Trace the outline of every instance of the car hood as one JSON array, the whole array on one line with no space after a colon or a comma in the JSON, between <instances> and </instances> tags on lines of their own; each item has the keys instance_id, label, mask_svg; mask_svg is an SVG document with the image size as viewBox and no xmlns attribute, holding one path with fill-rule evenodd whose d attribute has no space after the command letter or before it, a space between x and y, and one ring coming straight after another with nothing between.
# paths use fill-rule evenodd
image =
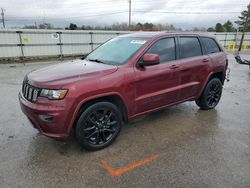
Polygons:
<instances>
[{"instance_id":1,"label":"car hood","mask_svg":"<svg viewBox=\"0 0 250 188\"><path fill-rule=\"evenodd\" d=\"M29 84L39 87L42 86L43 88L45 83L47 85L45 86L54 85L62 85L80 80L84 79L88 79L101 77L112 73L116 71L119 67L100 63L92 62L85 60L73 60L75 61L71 61L50 66L36 70L33 71L28 74L27 77Z\"/></svg>"}]
</instances>

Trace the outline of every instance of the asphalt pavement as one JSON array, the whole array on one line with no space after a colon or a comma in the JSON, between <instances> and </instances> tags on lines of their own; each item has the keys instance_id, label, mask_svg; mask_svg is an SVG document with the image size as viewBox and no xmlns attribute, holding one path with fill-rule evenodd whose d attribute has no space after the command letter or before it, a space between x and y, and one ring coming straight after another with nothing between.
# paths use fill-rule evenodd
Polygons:
<instances>
[{"instance_id":1,"label":"asphalt pavement","mask_svg":"<svg viewBox=\"0 0 250 188\"><path fill-rule=\"evenodd\" d=\"M61 62L56 61L52 62L26 63L0 65L0 178L0 187L23 187L27 188L32 187L126 187L206 187L245 188L250 187L250 70L248 66L237 64L230 54L229 59L229 66L231 70L230 81L225 83L222 97L220 103L214 110L206 111L200 110L194 102L188 102L149 114L135 119L122 127L121 133L113 145L98 152L90 152L82 149L72 136L65 142L56 141L41 135L31 125L20 109L17 96L21 88L22 81L25 74L34 69ZM250 60L250 54L244 56Z\"/></svg>"}]
</instances>

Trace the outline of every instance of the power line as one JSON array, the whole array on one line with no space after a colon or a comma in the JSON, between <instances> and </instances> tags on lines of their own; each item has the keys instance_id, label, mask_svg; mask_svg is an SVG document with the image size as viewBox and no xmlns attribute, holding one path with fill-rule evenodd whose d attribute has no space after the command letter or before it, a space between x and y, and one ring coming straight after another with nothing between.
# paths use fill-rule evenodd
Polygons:
<instances>
[{"instance_id":1,"label":"power line","mask_svg":"<svg viewBox=\"0 0 250 188\"><path fill-rule=\"evenodd\" d=\"M240 11L238 12L185 12L169 11L162 11L152 12L154 11L150 12L141 10L133 10L134 13L145 13L152 14L150 13L155 14L236 14L240 13ZM118 14L122 13L126 13L128 11L124 10L122 10L118 12L105 13L101 14L86 15L82 15L70 17L67 18L73 18L88 17L92 17L106 15ZM59 19L63 19L65 18L61 18Z\"/></svg>"},{"instance_id":2,"label":"power line","mask_svg":"<svg viewBox=\"0 0 250 188\"><path fill-rule=\"evenodd\" d=\"M235 13L239 14L241 12L173 12L175 11L169 12L151 12L139 10L135 10L134 13L140 13L157 14L188 14L186 15L195 14L231 14ZM92 17L96 17L100 16L109 15L120 14L129 12L126 10L122 11L109 13L96 14L90 15L85 15L73 16L65 18L53 18L56 19L64 19L66 20L78 18ZM17 20L22 21L31 21L35 19L24 18L20 18L20 17L18 18L11 18L7 20L10 21ZM34 20L43 20L43 18L37 18Z\"/></svg>"},{"instance_id":3,"label":"power line","mask_svg":"<svg viewBox=\"0 0 250 188\"><path fill-rule=\"evenodd\" d=\"M63 3L63 5L59 7L55 7L51 6L52 7L46 7L46 9L56 9L54 8L60 9L64 9L79 8L83 9L84 7L84 12L85 12L91 9L93 10L97 10L105 8L109 8L112 9L115 7L126 7L127 2L125 1L127 0L104 0L102 1L98 1L100 2L97 7L96 5L97 1L79 2L75 3L73 2ZM208 8L205 3L206 1L191 0L187 1L188 3L187 5L186 2L175 0L176 1L156 0L147 0L146 4L145 1L141 0L133 0L133 7L136 7L136 5L156 5L159 3L164 3L167 7L170 6L170 7L174 5L183 5L180 7L189 8L198 8L201 6L206 6L200 8ZM223 11L226 6L228 6L232 7L244 5L245 7L245 4L236 4L228 3L224 5L223 6ZM30 5L29 7L28 5L28 11L30 7L30 9L34 9L34 6ZM160 6L158 6L162 8L164 7Z\"/></svg>"},{"instance_id":4,"label":"power line","mask_svg":"<svg viewBox=\"0 0 250 188\"><path fill-rule=\"evenodd\" d=\"M73 16L69 17L65 18L67 17L61 18L63 17L59 18L52 18L55 19L67 19L78 18L93 17L99 16L110 15L116 14L127 13L127 9L126 11L115 12L109 13L98 14L90 15L85 15ZM22 21L30 21L34 19L24 18L20 18L20 17L18 18L11 18L7 20L10 21L17 20ZM43 18L37 18L34 20L41 20L42 22Z\"/></svg>"},{"instance_id":5,"label":"power line","mask_svg":"<svg viewBox=\"0 0 250 188\"><path fill-rule=\"evenodd\" d=\"M122 0L110 1L112 0L104 0L100 2L111 2L114 4L110 5L104 3L97 7L96 4L96 2L90 1L92 2L82 3L77 3L78 5L82 5L84 6L71 7L65 6L67 7L62 7L59 9L80 8L85 8L84 14L86 14L83 16L91 17L95 16L99 16L98 14L96 15L88 15L89 11L93 12L101 9L108 8L108 9L104 11L110 11L112 15L113 14L116 14L111 12L113 10L121 12L125 11L124 9L126 1ZM147 0L147 6L150 2L151 3L155 4L160 2L164 2L168 5L171 5L180 3L182 2L176 1L172 1L168 2L165 0ZM133 9L133 12L142 13L151 13L156 14L154 11L150 12L150 10L145 11L141 9L137 9ZM140 3L137 5L142 5L142 3L144 4L146 3L140 0L133 0L133 4L135 8L136 8L136 3ZM192 0L188 2L191 3L198 3L198 6L202 6L203 5L202 2L197 1L193 0L192 2ZM184 12L182 13L173 12L173 13L178 14L204 14L202 13L188 13ZM161 10L159 10L159 13L165 13L172 14L171 10L170 12L168 11L161 12ZM198 8L200 9L196 11L204 11L199 8L207 8L205 7L197 7L197 6L194 8ZM224 6L223 11L217 10L220 11L222 15L223 14L222 12L225 11L225 7ZM189 8L191 6L185 6L185 8ZM118 9L118 7L122 9L119 9L115 10L116 6ZM76 3L72 3L71 5L76 5ZM220 13L211 13L212 14L218 14ZM237 4L237 6L241 5L242 4ZM91 5L94 6L96 7L91 7ZM211 14L209 13L204 13L205 14ZM227 13L229 14L232 12L229 12ZM233 14L237 12L233 12L232 11ZM118 6L122 4L122 6ZM99 13L101 12L103 11L99 11ZM94 2L95 4L95 5L93 4ZM229 4L232 5L234 4Z\"/></svg>"},{"instance_id":6,"label":"power line","mask_svg":"<svg viewBox=\"0 0 250 188\"><path fill-rule=\"evenodd\" d=\"M183 1L175 0L176 1L158 0L147 0L147 3L143 0L133 0L133 17L135 12L139 15L146 14L144 15L154 14L169 15L167 14L186 15L206 15L239 14L241 11L232 11L236 9L232 9L230 12L229 6L234 6L234 4L228 4L223 7L223 11L219 11L221 10L214 7L213 12L209 12L204 1L193 0L189 0L187 6L178 6L184 4ZM63 6L57 9L73 9L68 11L69 17L65 14L60 17L60 15L54 15L49 16L51 21L62 20L73 20L79 18L82 22L85 18L92 17L96 17L109 15L122 14L128 13L128 24L130 29L132 12L131 8L132 0L105 0L99 1L100 5L96 6L96 1L82 2L77 3L63 4ZM8 12L8 17L9 18L5 19L4 14L3 8L1 12L3 25L5 29L5 21L23 21L32 22L36 20L38 21L42 21L46 18L39 18L17 17L10 17ZM237 10L238 10L239 6L246 4L237 4ZM79 9L85 10L81 14ZM127 9L127 3L129 3L129 7ZM29 6L26 8L34 8ZM177 10L176 7L180 7ZM191 11L185 11L187 10L193 10ZM157 4L159 5L157 9Z\"/></svg>"},{"instance_id":7,"label":"power line","mask_svg":"<svg viewBox=\"0 0 250 188\"><path fill-rule=\"evenodd\" d=\"M236 11L237 12L185 12L169 11L159 11L155 12L141 11L139 10L135 11L137 10L133 11L133 12L142 13L146 13L151 14L151 13L156 14L160 13L158 14L188 14L186 15L191 14L234 14L238 13L236 14L241 13Z\"/></svg>"},{"instance_id":8,"label":"power line","mask_svg":"<svg viewBox=\"0 0 250 188\"><path fill-rule=\"evenodd\" d=\"M105 3L97 7L96 6L96 2L78 3L71 3L70 6L60 7L63 8L79 8L79 6L83 5L83 8L86 7L89 9L89 8L100 9L104 7L111 8L120 6L124 5L125 7L126 3L127 2L115 1L100 1L103 3L103 2L107 2L105 5ZM167 2L164 0L165 1L148 0L146 4L146 5L150 4L165 3L167 5L183 5L183 2ZM194 3L196 6L197 9L197 6L202 6L204 5L203 2L197 1L188 1L189 4L193 5L188 7L193 7ZM133 1L133 4L137 5L141 5L144 4L145 6L145 2L143 1ZM229 3L231 4L226 4L232 6L236 5L238 6L240 5L245 6L245 4L235 4ZM106 4L108 3L112 3L112 5ZM225 6L222 7L225 8ZM206 8L205 6L204 8Z\"/></svg>"},{"instance_id":9,"label":"power line","mask_svg":"<svg viewBox=\"0 0 250 188\"><path fill-rule=\"evenodd\" d=\"M182 4L184 3L180 1L178 2L179 1L175 2L171 1L172 2L168 2L165 0L147 0L146 4L147 2L147 4L150 3L158 3L162 2L168 4ZM87 6L92 5L96 6L96 1L91 1L93 2L86 2L74 3L70 2L70 5L77 5L77 6L81 5L85 5ZM115 0L117 1L98 1L101 3L108 3L117 4L117 3L121 4L125 4L127 3L123 0L121 1ZM141 0L142 1L138 0L134 0L133 3L141 3L145 4L145 1ZM194 1L188 1L188 3L200 3L202 2L198 1L192 0ZM66 3L65 5L67 5Z\"/></svg>"}]
</instances>

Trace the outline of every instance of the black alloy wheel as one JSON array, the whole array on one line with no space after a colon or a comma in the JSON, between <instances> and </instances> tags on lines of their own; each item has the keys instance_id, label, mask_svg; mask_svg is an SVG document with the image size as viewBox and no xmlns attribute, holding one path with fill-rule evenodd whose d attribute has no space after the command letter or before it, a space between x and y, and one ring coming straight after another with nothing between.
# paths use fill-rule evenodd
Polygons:
<instances>
[{"instance_id":1,"label":"black alloy wheel","mask_svg":"<svg viewBox=\"0 0 250 188\"><path fill-rule=\"evenodd\" d=\"M196 103L201 109L206 110L213 109L219 103L222 93L222 85L221 81L217 78L214 78L210 80L205 88L203 93L200 98L196 100Z\"/></svg>"},{"instance_id":2,"label":"black alloy wheel","mask_svg":"<svg viewBox=\"0 0 250 188\"><path fill-rule=\"evenodd\" d=\"M210 108L214 108L218 103L220 99L221 95L221 85L217 82L213 82L209 87L208 93L206 97L206 100L207 104Z\"/></svg>"},{"instance_id":3,"label":"black alloy wheel","mask_svg":"<svg viewBox=\"0 0 250 188\"><path fill-rule=\"evenodd\" d=\"M81 115L77 123L76 130L76 137L80 144L85 148L91 150L98 150L103 148L107 146L113 142L119 133L122 121L121 114L117 107L113 104L108 102L99 102L94 104L85 110Z\"/></svg>"}]
</instances>

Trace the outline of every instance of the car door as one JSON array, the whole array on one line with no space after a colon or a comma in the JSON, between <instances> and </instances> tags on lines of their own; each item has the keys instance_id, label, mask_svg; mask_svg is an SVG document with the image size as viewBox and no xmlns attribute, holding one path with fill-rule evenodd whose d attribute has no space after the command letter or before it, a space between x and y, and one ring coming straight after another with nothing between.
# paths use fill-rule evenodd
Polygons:
<instances>
[{"instance_id":1,"label":"car door","mask_svg":"<svg viewBox=\"0 0 250 188\"><path fill-rule=\"evenodd\" d=\"M227 58L225 54L218 44L215 40L215 39L207 37L200 37L200 39L201 43L204 48L205 53L209 56L214 65L218 65L215 67L214 67L216 72L216 68L220 69L217 71L221 71L221 66L223 71L225 63L227 60Z\"/></svg>"},{"instance_id":2,"label":"car door","mask_svg":"<svg viewBox=\"0 0 250 188\"><path fill-rule=\"evenodd\" d=\"M160 63L156 65L140 67L138 66L135 67L136 80L135 85L135 112L138 113L142 112L159 107L176 102L178 98L179 93L178 86L180 83L179 74L180 68L178 62L176 59L176 39L173 37L169 38L164 38L157 41L148 49L146 53L158 54L160 58Z\"/></svg>"},{"instance_id":3,"label":"car door","mask_svg":"<svg viewBox=\"0 0 250 188\"><path fill-rule=\"evenodd\" d=\"M198 37L194 36L180 36L179 38L178 36L179 55L181 70L181 83L180 100L185 100L190 98L197 97L199 94L206 79L210 72L210 69L211 61L208 55L203 54L202 48L199 40Z\"/></svg>"}]
</instances>

